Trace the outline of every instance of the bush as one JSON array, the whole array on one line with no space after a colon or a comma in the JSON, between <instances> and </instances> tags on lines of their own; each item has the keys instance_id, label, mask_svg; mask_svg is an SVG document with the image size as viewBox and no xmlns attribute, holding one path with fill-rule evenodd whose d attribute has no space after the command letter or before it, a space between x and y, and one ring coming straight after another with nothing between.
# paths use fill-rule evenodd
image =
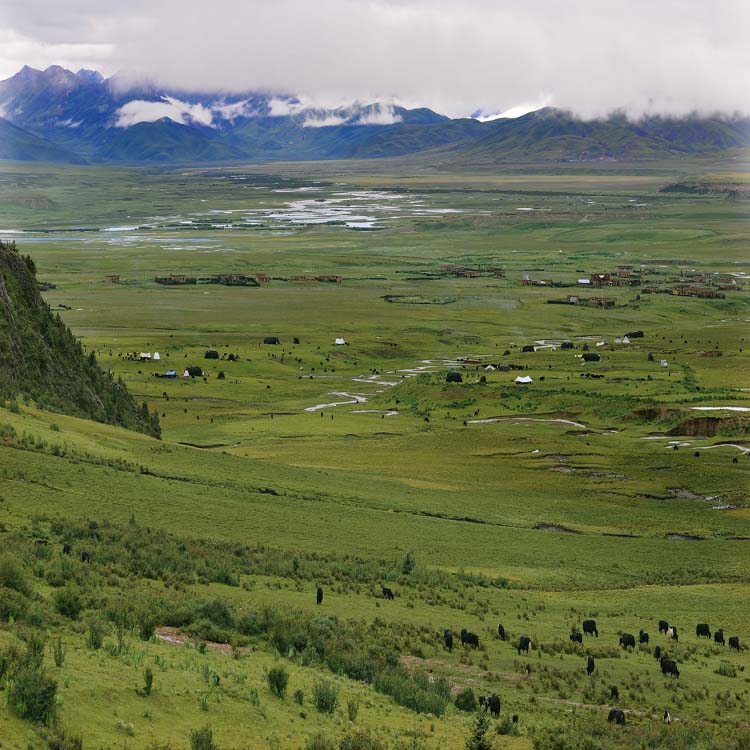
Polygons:
<instances>
[{"instance_id":1,"label":"bush","mask_svg":"<svg viewBox=\"0 0 750 750\"><path fill-rule=\"evenodd\" d=\"M331 682L326 680L322 680L315 683L313 687L313 702L318 712L323 713L333 714L336 708L338 699L338 688Z\"/></svg>"},{"instance_id":2,"label":"bush","mask_svg":"<svg viewBox=\"0 0 750 750\"><path fill-rule=\"evenodd\" d=\"M305 745L305 750L334 750L335 747L333 741L329 739L326 735L321 732L319 732L307 738Z\"/></svg>"},{"instance_id":3,"label":"bush","mask_svg":"<svg viewBox=\"0 0 750 750\"><path fill-rule=\"evenodd\" d=\"M471 688L467 687L455 696L455 704L457 709L467 712L474 712L477 708L477 700L473 690Z\"/></svg>"},{"instance_id":4,"label":"bush","mask_svg":"<svg viewBox=\"0 0 750 750\"><path fill-rule=\"evenodd\" d=\"M301 689L297 689L294 693L293 697L295 704L302 706L304 703L304 694Z\"/></svg>"},{"instance_id":5,"label":"bush","mask_svg":"<svg viewBox=\"0 0 750 750\"><path fill-rule=\"evenodd\" d=\"M47 676L42 666L44 650L44 642L35 635L28 639L26 651L14 669L10 669L10 678L7 691L7 702L12 712L20 718L43 724L51 724L55 717L57 683Z\"/></svg>"},{"instance_id":6,"label":"bush","mask_svg":"<svg viewBox=\"0 0 750 750\"><path fill-rule=\"evenodd\" d=\"M272 693L282 700L285 697L289 676L287 672L283 666L271 668L267 675L267 679L269 687Z\"/></svg>"},{"instance_id":7,"label":"bush","mask_svg":"<svg viewBox=\"0 0 750 750\"><path fill-rule=\"evenodd\" d=\"M13 589L0 587L0 620L4 621L8 621L12 620L16 621L23 618L27 611L29 606L29 601L24 595L18 592Z\"/></svg>"},{"instance_id":8,"label":"bush","mask_svg":"<svg viewBox=\"0 0 750 750\"><path fill-rule=\"evenodd\" d=\"M214 750L212 730L210 726L206 725L203 728L191 731L190 736L190 746L191 750Z\"/></svg>"},{"instance_id":9,"label":"bush","mask_svg":"<svg viewBox=\"0 0 750 750\"><path fill-rule=\"evenodd\" d=\"M382 740L372 735L369 731L362 729L357 729L343 736L339 746L341 750L386 750L386 746Z\"/></svg>"},{"instance_id":10,"label":"bush","mask_svg":"<svg viewBox=\"0 0 750 750\"><path fill-rule=\"evenodd\" d=\"M472 727L471 735L467 738L466 745L466 750L492 750L493 746L493 741L489 735L490 725L490 719L487 711L479 711L476 715Z\"/></svg>"},{"instance_id":11,"label":"bush","mask_svg":"<svg viewBox=\"0 0 750 750\"><path fill-rule=\"evenodd\" d=\"M146 696L150 696L153 688L153 677L154 679L153 671L150 667L146 667L143 674L144 680L144 686L141 692L142 695Z\"/></svg>"},{"instance_id":12,"label":"bush","mask_svg":"<svg viewBox=\"0 0 750 750\"><path fill-rule=\"evenodd\" d=\"M721 661L717 670L716 669L716 673L722 676L729 677L736 677L737 671L735 665L730 662L726 661Z\"/></svg>"},{"instance_id":13,"label":"bush","mask_svg":"<svg viewBox=\"0 0 750 750\"><path fill-rule=\"evenodd\" d=\"M347 701L347 714L350 722L355 722L357 718L359 709L359 702L355 699L351 699Z\"/></svg>"},{"instance_id":14,"label":"bush","mask_svg":"<svg viewBox=\"0 0 750 750\"><path fill-rule=\"evenodd\" d=\"M67 585L54 592L53 597L54 607L58 613L72 620L76 620L83 608L83 603L77 589L69 585Z\"/></svg>"},{"instance_id":15,"label":"bush","mask_svg":"<svg viewBox=\"0 0 750 750\"><path fill-rule=\"evenodd\" d=\"M31 592L31 588L27 580L20 562L16 558L9 555L3 555L0 559L0 588L4 588L11 589L26 597L30 596Z\"/></svg>"},{"instance_id":16,"label":"bush","mask_svg":"<svg viewBox=\"0 0 750 750\"><path fill-rule=\"evenodd\" d=\"M402 564L402 573L405 575L409 575L415 570L416 566L416 559L413 551L409 550L406 554L404 560Z\"/></svg>"},{"instance_id":17,"label":"bush","mask_svg":"<svg viewBox=\"0 0 750 750\"><path fill-rule=\"evenodd\" d=\"M53 657L55 666L59 668L63 666L66 651L63 644L62 639L60 635L58 635L53 643Z\"/></svg>"},{"instance_id":18,"label":"bush","mask_svg":"<svg viewBox=\"0 0 750 750\"><path fill-rule=\"evenodd\" d=\"M101 648L103 643L104 630L103 625L99 619L91 619L88 624L88 628L86 638L86 642L89 648L93 650L97 650Z\"/></svg>"}]
</instances>

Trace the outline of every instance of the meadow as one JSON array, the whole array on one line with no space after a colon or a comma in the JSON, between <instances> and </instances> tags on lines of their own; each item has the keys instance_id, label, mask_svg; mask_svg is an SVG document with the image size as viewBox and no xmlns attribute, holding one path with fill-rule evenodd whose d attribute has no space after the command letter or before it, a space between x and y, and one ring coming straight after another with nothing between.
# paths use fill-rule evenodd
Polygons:
<instances>
[{"instance_id":1,"label":"meadow","mask_svg":"<svg viewBox=\"0 0 750 750\"><path fill-rule=\"evenodd\" d=\"M750 505L750 404L748 215L746 202L715 194L659 192L664 185L738 170L737 164L680 163L507 168L495 171L439 170L417 160L170 169L0 166L0 235L33 257L46 300L101 363L160 415L162 440L51 412L22 399L0 408L0 534L7 559L21 561L29 603L0 611L0 646L20 648L31 627L46 634L44 664L57 683L59 738L18 717L7 699L0 713L1 747L92 747L190 748L190 732L210 723L219 748L463 748L476 719L453 704L463 689L500 696L502 709L490 732L497 748L747 747L750 650ZM716 299L647 292L700 274L739 281ZM203 278L218 274L268 275L258 286L162 285L153 279L174 274ZM643 274L642 286L585 287L577 280L629 265ZM695 637L699 621L741 638L740 653ZM338 709L321 713L309 701L321 679L339 686ZM478 633L481 649L443 647L444 629ZM651 652L659 643L680 666L680 679L663 676ZM274 696L266 676L275 666L289 672L288 696ZM593 616L601 632L578 647L568 635ZM612 306L548 303L570 295L608 297ZM649 632L650 645L621 650L619 634ZM58 592L72 590L81 601L74 618L59 605ZM180 562L163 571L153 534ZM149 664L156 674L153 696L136 691ZM102 647L90 647L91 622L102 616ZM662 618L679 628L679 644L657 631ZM607 725L612 705L628 713L625 727ZM463 278L448 266L503 269ZM58 667L50 653L58 635L68 654ZM527 634L535 645L528 656L517 654L518 637ZM137 612L158 614L139 638ZM131 602L132 618L117 619L119 597ZM586 653L597 659L593 676L586 675ZM380 666L365 678L359 671L369 661ZM186 367L201 367L202 375L183 377ZM314 280L338 274L340 283Z\"/></svg>"}]
</instances>

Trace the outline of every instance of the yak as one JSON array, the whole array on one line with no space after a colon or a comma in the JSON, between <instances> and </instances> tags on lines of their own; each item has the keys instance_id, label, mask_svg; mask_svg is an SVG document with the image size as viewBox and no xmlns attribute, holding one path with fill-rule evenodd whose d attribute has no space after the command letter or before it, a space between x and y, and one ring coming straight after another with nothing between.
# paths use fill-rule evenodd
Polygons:
<instances>
[{"instance_id":1,"label":"yak","mask_svg":"<svg viewBox=\"0 0 750 750\"><path fill-rule=\"evenodd\" d=\"M595 670L595 661L593 656L589 655L587 661L587 674L590 676Z\"/></svg>"},{"instance_id":2,"label":"yak","mask_svg":"<svg viewBox=\"0 0 750 750\"><path fill-rule=\"evenodd\" d=\"M394 598L394 594L392 590L388 587L382 587L382 594L383 598L391 600L395 599Z\"/></svg>"},{"instance_id":3,"label":"yak","mask_svg":"<svg viewBox=\"0 0 750 750\"><path fill-rule=\"evenodd\" d=\"M641 629L639 632L639 643L642 644L648 644L649 642L649 635L645 630Z\"/></svg>"},{"instance_id":4,"label":"yak","mask_svg":"<svg viewBox=\"0 0 750 750\"><path fill-rule=\"evenodd\" d=\"M625 714L623 710L615 708L612 708L608 715L608 722L620 725L625 725Z\"/></svg>"},{"instance_id":5,"label":"yak","mask_svg":"<svg viewBox=\"0 0 750 750\"><path fill-rule=\"evenodd\" d=\"M738 653L740 650L740 640L738 636L730 636L729 639L729 650L735 649Z\"/></svg>"},{"instance_id":6,"label":"yak","mask_svg":"<svg viewBox=\"0 0 750 750\"><path fill-rule=\"evenodd\" d=\"M453 637L452 633L449 629L445 629L443 635L445 646L448 651L452 653L453 643Z\"/></svg>"},{"instance_id":7,"label":"yak","mask_svg":"<svg viewBox=\"0 0 750 750\"><path fill-rule=\"evenodd\" d=\"M502 624L498 624L498 635L499 639L505 641L506 639L506 635L504 627Z\"/></svg>"},{"instance_id":8,"label":"yak","mask_svg":"<svg viewBox=\"0 0 750 750\"><path fill-rule=\"evenodd\" d=\"M520 637L518 646L517 651L520 656L521 651L525 651L528 655L531 645L532 645L531 638L524 635Z\"/></svg>"},{"instance_id":9,"label":"yak","mask_svg":"<svg viewBox=\"0 0 750 750\"><path fill-rule=\"evenodd\" d=\"M597 626L595 620L589 619L591 620L584 620L582 624L582 630L585 635L590 635L592 634L598 637L598 631Z\"/></svg>"},{"instance_id":10,"label":"yak","mask_svg":"<svg viewBox=\"0 0 750 750\"><path fill-rule=\"evenodd\" d=\"M680 674L679 670L674 660L666 658L661 658L661 670L664 676L668 674L675 677L679 678Z\"/></svg>"},{"instance_id":11,"label":"yak","mask_svg":"<svg viewBox=\"0 0 750 750\"><path fill-rule=\"evenodd\" d=\"M725 645L725 641L722 627L714 632L714 642L723 646Z\"/></svg>"},{"instance_id":12,"label":"yak","mask_svg":"<svg viewBox=\"0 0 750 750\"><path fill-rule=\"evenodd\" d=\"M575 631L570 633L569 638L571 642L576 642L580 644L582 644L583 640L582 635L580 632Z\"/></svg>"},{"instance_id":13,"label":"yak","mask_svg":"<svg viewBox=\"0 0 750 750\"><path fill-rule=\"evenodd\" d=\"M711 632L708 623L701 623L696 625L696 637L700 638L703 637L711 639Z\"/></svg>"},{"instance_id":14,"label":"yak","mask_svg":"<svg viewBox=\"0 0 750 750\"><path fill-rule=\"evenodd\" d=\"M635 649L635 637L631 634L627 633L623 633L620 637L619 641L619 645L626 649L631 648Z\"/></svg>"},{"instance_id":15,"label":"yak","mask_svg":"<svg viewBox=\"0 0 750 750\"><path fill-rule=\"evenodd\" d=\"M319 606L322 603L323 599L323 591L322 587L317 587L316 598L316 602Z\"/></svg>"}]
</instances>

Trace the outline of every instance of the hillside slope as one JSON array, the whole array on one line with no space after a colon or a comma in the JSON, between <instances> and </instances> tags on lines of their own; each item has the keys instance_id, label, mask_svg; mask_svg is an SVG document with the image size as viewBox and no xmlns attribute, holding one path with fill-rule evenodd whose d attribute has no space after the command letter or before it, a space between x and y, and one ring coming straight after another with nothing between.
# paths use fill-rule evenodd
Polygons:
<instances>
[{"instance_id":1,"label":"hillside slope","mask_svg":"<svg viewBox=\"0 0 750 750\"><path fill-rule=\"evenodd\" d=\"M115 381L99 367L93 353L86 355L81 345L59 317L53 315L37 289L34 265L32 259L20 255L13 246L0 242L0 396L12 399L19 395L31 398L44 408L128 428L156 436L160 434L157 414L150 414L146 404L138 407L124 385Z\"/></svg>"},{"instance_id":2,"label":"hillside slope","mask_svg":"<svg viewBox=\"0 0 750 750\"><path fill-rule=\"evenodd\" d=\"M58 145L49 142L16 126L5 119L0 118L0 160L57 162L70 163L84 163L83 159L79 156Z\"/></svg>"}]
</instances>

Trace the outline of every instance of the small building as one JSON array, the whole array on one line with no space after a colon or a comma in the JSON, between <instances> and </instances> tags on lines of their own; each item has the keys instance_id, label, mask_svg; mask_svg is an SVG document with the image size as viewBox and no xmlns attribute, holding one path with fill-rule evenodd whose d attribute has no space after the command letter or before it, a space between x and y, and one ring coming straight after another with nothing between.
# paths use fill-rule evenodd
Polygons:
<instances>
[{"instance_id":1,"label":"small building","mask_svg":"<svg viewBox=\"0 0 750 750\"><path fill-rule=\"evenodd\" d=\"M339 275L328 274L330 275L324 275L316 276L315 280L319 282L330 283L334 283L339 284L343 282L343 277Z\"/></svg>"},{"instance_id":2,"label":"small building","mask_svg":"<svg viewBox=\"0 0 750 750\"><path fill-rule=\"evenodd\" d=\"M610 286L611 282L611 275L608 273L596 273L590 275L590 284L594 287L601 287Z\"/></svg>"},{"instance_id":3,"label":"small building","mask_svg":"<svg viewBox=\"0 0 750 750\"><path fill-rule=\"evenodd\" d=\"M280 339L276 336L268 336L263 339L263 343L265 344L272 345L279 345L281 344Z\"/></svg>"},{"instance_id":4,"label":"small building","mask_svg":"<svg viewBox=\"0 0 750 750\"><path fill-rule=\"evenodd\" d=\"M116 284L121 282L121 276L118 274L111 274L113 275L109 275L105 276L105 281L109 282L110 283Z\"/></svg>"}]
</instances>

